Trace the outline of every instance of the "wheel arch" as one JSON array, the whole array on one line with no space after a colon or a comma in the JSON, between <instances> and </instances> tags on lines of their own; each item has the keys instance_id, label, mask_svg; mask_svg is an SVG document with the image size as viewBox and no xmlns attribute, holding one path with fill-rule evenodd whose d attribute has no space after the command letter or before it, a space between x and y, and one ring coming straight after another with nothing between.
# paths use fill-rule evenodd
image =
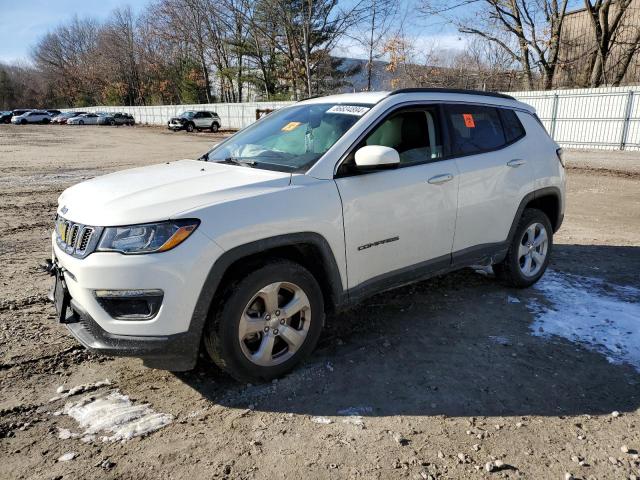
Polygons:
<instances>
[{"instance_id":1,"label":"wheel arch","mask_svg":"<svg viewBox=\"0 0 640 480\"><path fill-rule=\"evenodd\" d=\"M265 238L235 247L223 253L212 266L203 285L190 322L189 333L200 341L203 329L212 308L214 308L223 291L222 287L232 278L247 272L260 265L267 259L283 258L299 263L310 271L317 280L322 290L326 309L331 310L345 303L346 297L338 266L330 246L324 237L314 232L301 232Z\"/></svg>"},{"instance_id":2,"label":"wheel arch","mask_svg":"<svg viewBox=\"0 0 640 480\"><path fill-rule=\"evenodd\" d=\"M554 233L558 231L562 223L563 219L562 209L563 205L563 199L561 191L558 187L546 187L529 193L521 201L511 226L507 240L508 244L511 242L519 221L525 209L530 208L536 208L544 212L548 217L552 225Z\"/></svg>"}]
</instances>

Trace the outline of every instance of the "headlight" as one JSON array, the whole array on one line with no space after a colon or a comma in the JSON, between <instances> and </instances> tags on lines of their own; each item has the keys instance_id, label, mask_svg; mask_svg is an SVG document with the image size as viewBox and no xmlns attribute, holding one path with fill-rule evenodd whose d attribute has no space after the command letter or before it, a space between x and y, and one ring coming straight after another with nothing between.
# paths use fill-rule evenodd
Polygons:
<instances>
[{"instance_id":1,"label":"headlight","mask_svg":"<svg viewBox=\"0 0 640 480\"><path fill-rule=\"evenodd\" d=\"M161 252L167 251L177 246L189 237L199 225L200 221L196 219L188 219L146 224L105 228L98 246L97 251L113 251L125 254L137 254Z\"/></svg>"}]
</instances>

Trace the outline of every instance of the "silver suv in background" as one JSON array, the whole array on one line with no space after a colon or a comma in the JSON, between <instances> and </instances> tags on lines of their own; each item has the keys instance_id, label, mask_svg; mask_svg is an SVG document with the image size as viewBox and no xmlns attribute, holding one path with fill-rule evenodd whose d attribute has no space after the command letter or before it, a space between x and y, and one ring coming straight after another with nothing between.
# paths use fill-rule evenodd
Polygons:
<instances>
[{"instance_id":1,"label":"silver suv in background","mask_svg":"<svg viewBox=\"0 0 640 480\"><path fill-rule=\"evenodd\" d=\"M51 122L51 115L46 111L42 111L32 110L34 111L29 111L20 115L14 115L11 119L11 123L19 125L34 124L34 123L47 124Z\"/></svg>"},{"instance_id":2,"label":"silver suv in background","mask_svg":"<svg viewBox=\"0 0 640 480\"><path fill-rule=\"evenodd\" d=\"M204 129L208 129L212 132L217 132L221 126L221 122L220 118L216 112L204 111L186 111L176 117L171 118L168 123L168 129L173 131L184 130L188 132L192 132L196 130L200 131Z\"/></svg>"}]
</instances>

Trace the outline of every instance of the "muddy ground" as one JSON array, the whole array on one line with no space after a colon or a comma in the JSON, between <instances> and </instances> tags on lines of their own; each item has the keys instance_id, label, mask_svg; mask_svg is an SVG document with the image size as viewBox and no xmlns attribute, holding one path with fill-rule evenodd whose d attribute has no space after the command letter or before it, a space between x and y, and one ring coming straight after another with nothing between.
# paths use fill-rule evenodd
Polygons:
<instances>
[{"instance_id":1,"label":"muddy ground","mask_svg":"<svg viewBox=\"0 0 640 480\"><path fill-rule=\"evenodd\" d=\"M146 369L135 359L97 357L82 349L54 319L46 297L50 281L37 267L50 254L49 237L57 196L67 185L117 169L200 155L222 135L174 133L147 127L2 126L0 133L0 478L48 479L114 478L305 478L512 478L563 479L568 473L577 478L618 479L640 477L640 373L633 342L624 342L639 335L640 326L633 324L614 341L596 336L581 339L545 333L550 318L591 320L615 327L620 305L632 319L639 301L640 269L640 155L616 155L615 168L607 169L608 152L567 152L569 187L566 220L557 237L549 278L541 287L520 291L506 289L490 278L469 270L379 295L350 311L331 317L318 349L306 364L278 382L255 386L239 384L204 362L193 372L178 374ZM157 432L122 443L59 438L62 431L82 432L75 420L59 412L67 401L116 389L159 412L173 414L174 422ZM59 386L70 387L106 379L112 384L52 402ZM591 307L584 297L607 300ZM71 451L76 456L67 462L58 459Z\"/></svg>"}]
</instances>

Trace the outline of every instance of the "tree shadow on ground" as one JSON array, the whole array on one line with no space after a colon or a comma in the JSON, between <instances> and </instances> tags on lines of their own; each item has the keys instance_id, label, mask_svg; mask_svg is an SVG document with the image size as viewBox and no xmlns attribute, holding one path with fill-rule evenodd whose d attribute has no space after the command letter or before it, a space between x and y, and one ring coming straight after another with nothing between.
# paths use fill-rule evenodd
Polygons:
<instances>
[{"instance_id":1,"label":"tree shadow on ground","mask_svg":"<svg viewBox=\"0 0 640 480\"><path fill-rule=\"evenodd\" d=\"M528 306L533 299L540 300L540 292L535 289L519 290L509 289L469 269L375 296L350 311L331 316L317 350L306 363L284 378L269 384L250 386L238 384L210 366L200 365L195 371L179 375L181 379L211 401L222 405L245 408L250 405L257 410L323 416L358 414L367 416L416 415L478 416L500 416L605 414L614 411L633 411L640 405L640 373L630 366L609 363L604 355L558 337L533 336L531 328L534 317ZM612 284L640 286L640 247L557 245L551 268L558 272L599 278Z\"/></svg>"}]
</instances>

